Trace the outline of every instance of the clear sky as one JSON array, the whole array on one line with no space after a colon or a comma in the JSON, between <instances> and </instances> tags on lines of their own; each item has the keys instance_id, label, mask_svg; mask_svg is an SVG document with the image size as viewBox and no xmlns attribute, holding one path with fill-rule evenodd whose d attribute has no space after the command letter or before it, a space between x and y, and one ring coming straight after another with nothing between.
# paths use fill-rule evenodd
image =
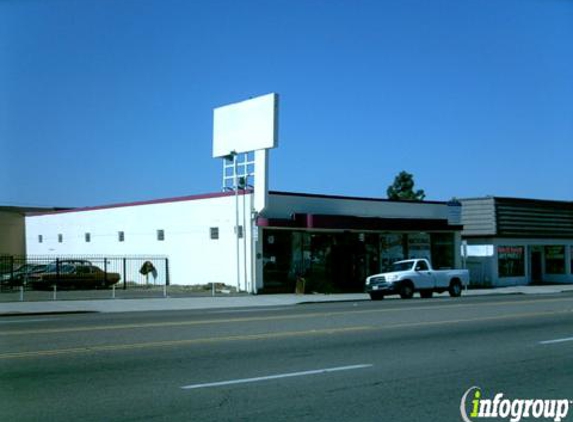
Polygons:
<instances>
[{"instance_id":1,"label":"clear sky","mask_svg":"<svg viewBox=\"0 0 573 422\"><path fill-rule=\"evenodd\" d=\"M211 158L212 108L271 92L280 93L280 147L271 153L270 188L274 190L377 197L386 197L386 188L400 170L408 170L430 200L489 195L573 200L573 1L567 0L151 0L0 0L0 205L86 206L220 191L221 161Z\"/></svg>"}]
</instances>

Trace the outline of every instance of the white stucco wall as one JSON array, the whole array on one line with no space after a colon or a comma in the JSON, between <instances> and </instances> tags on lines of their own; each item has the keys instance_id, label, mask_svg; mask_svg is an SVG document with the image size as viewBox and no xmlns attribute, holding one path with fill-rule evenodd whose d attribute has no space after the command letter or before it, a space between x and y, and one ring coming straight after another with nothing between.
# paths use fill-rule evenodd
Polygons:
<instances>
[{"instance_id":1,"label":"white stucco wall","mask_svg":"<svg viewBox=\"0 0 573 422\"><path fill-rule=\"evenodd\" d=\"M243 216L245 220L246 249L242 238L239 243L239 265L240 285L237 287L237 243L235 235L235 196L227 196L169 201L151 204L138 204L82 210L45 215L30 216L26 218L27 254L57 256L67 255L150 256L161 255L169 258L171 284L187 285L213 283L223 283L244 290L248 289L251 281L251 252L250 203L252 195L240 195L239 200L239 224L243 225ZM219 227L219 240L211 240L210 227ZM165 241L157 241L157 230L164 230ZM125 241L119 242L118 231L125 232ZM91 242L85 242L85 233L91 233ZM58 234L63 234L63 243L58 243ZM37 240L40 234L43 238L42 244ZM243 206L247 210L243 215Z\"/></svg>"}]
</instances>

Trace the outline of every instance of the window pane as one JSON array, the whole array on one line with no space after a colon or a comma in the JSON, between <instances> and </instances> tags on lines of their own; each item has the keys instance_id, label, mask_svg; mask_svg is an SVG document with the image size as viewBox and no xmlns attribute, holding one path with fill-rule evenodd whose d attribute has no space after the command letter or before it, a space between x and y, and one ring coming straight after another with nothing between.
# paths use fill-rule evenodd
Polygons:
<instances>
[{"instance_id":1,"label":"window pane","mask_svg":"<svg viewBox=\"0 0 573 422\"><path fill-rule=\"evenodd\" d=\"M498 246L498 261L499 277L519 277L525 275L524 254L524 246Z\"/></svg>"},{"instance_id":2,"label":"window pane","mask_svg":"<svg viewBox=\"0 0 573 422\"><path fill-rule=\"evenodd\" d=\"M548 274L565 274L565 246L545 246L545 272Z\"/></svg>"},{"instance_id":3,"label":"window pane","mask_svg":"<svg viewBox=\"0 0 573 422\"><path fill-rule=\"evenodd\" d=\"M431 255L432 257L431 262L434 269L439 269L454 268L455 264L454 235L451 233L433 233L431 236Z\"/></svg>"},{"instance_id":4,"label":"window pane","mask_svg":"<svg viewBox=\"0 0 573 422\"><path fill-rule=\"evenodd\" d=\"M380 260L381 270L389 266L396 261L402 260L405 258L404 249L404 234L381 234L380 237Z\"/></svg>"},{"instance_id":5,"label":"window pane","mask_svg":"<svg viewBox=\"0 0 573 422\"><path fill-rule=\"evenodd\" d=\"M211 227L210 230L210 238L214 240L220 239L219 238L219 228L217 227Z\"/></svg>"},{"instance_id":6,"label":"window pane","mask_svg":"<svg viewBox=\"0 0 573 422\"><path fill-rule=\"evenodd\" d=\"M420 258L431 259L431 246L430 235L426 233L411 233L407 234L408 244L408 258L413 259Z\"/></svg>"}]
</instances>

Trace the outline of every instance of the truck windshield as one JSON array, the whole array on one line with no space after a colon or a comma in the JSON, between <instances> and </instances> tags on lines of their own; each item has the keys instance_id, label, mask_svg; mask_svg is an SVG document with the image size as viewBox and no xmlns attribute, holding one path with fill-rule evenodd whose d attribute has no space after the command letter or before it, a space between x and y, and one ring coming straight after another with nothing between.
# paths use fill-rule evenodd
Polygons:
<instances>
[{"instance_id":1,"label":"truck windshield","mask_svg":"<svg viewBox=\"0 0 573 422\"><path fill-rule=\"evenodd\" d=\"M404 262L398 262L391 264L389 268L388 269L389 272L395 272L406 271L411 270L412 267L414 262L412 261L408 261Z\"/></svg>"}]
</instances>

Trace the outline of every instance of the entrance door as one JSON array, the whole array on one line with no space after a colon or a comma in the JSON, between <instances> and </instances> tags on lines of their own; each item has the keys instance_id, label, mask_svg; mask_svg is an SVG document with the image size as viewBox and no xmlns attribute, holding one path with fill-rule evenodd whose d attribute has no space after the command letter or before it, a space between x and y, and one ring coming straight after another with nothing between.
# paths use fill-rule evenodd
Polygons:
<instances>
[{"instance_id":1,"label":"entrance door","mask_svg":"<svg viewBox=\"0 0 573 422\"><path fill-rule=\"evenodd\" d=\"M540 251L532 251L530 256L531 268L531 283L538 283L542 282L542 255Z\"/></svg>"}]
</instances>

